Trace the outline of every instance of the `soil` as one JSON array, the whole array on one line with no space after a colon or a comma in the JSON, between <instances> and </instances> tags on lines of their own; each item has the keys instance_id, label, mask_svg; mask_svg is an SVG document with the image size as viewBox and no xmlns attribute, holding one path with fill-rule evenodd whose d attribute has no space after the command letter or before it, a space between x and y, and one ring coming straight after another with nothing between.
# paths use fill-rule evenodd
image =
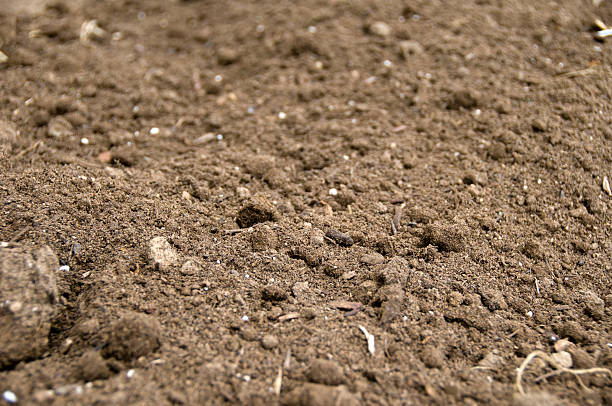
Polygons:
<instances>
[{"instance_id":1,"label":"soil","mask_svg":"<svg viewBox=\"0 0 612 406\"><path fill-rule=\"evenodd\" d=\"M582 375L582 383L568 372L537 378L563 367L612 368L612 195L612 41L595 39L595 18L612 25L612 2L604 0L529 1L525 0L407 1L339 0L270 1L150 0L0 0L0 264L2 347L0 382L4 403L68 405L101 404L391 405L448 404L612 404L612 378L604 369ZM538 358L527 365L522 378L523 395L515 384L518 366L536 349L555 358L555 366Z\"/></svg>"}]
</instances>

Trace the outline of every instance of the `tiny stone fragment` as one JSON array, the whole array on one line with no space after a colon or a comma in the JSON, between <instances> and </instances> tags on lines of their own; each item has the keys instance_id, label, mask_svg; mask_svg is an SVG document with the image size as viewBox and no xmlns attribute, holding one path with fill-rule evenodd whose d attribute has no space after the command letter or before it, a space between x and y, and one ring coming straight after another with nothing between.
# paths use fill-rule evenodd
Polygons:
<instances>
[{"instance_id":1,"label":"tiny stone fragment","mask_svg":"<svg viewBox=\"0 0 612 406\"><path fill-rule=\"evenodd\" d=\"M372 23L369 27L369 32L377 36L382 37L387 37L392 34L392 29L389 25L384 22L379 21Z\"/></svg>"},{"instance_id":2,"label":"tiny stone fragment","mask_svg":"<svg viewBox=\"0 0 612 406\"><path fill-rule=\"evenodd\" d=\"M149 242L149 258L153 266L157 269L164 271L166 271L173 267L178 265L180 261L180 257L174 248L170 244L165 237L154 237Z\"/></svg>"},{"instance_id":3,"label":"tiny stone fragment","mask_svg":"<svg viewBox=\"0 0 612 406\"><path fill-rule=\"evenodd\" d=\"M572 357L569 352L564 351L551 354L551 357L556 364L564 368L571 368L573 363L572 361Z\"/></svg>"},{"instance_id":4,"label":"tiny stone fragment","mask_svg":"<svg viewBox=\"0 0 612 406\"><path fill-rule=\"evenodd\" d=\"M48 135L55 137L67 137L73 135L73 127L71 123L63 117L59 116L53 118L48 125Z\"/></svg>"},{"instance_id":5,"label":"tiny stone fragment","mask_svg":"<svg viewBox=\"0 0 612 406\"><path fill-rule=\"evenodd\" d=\"M328 229L325 235L325 236L333 241L337 244L341 246L349 247L353 245L354 243L353 239L347 234L346 234L334 229Z\"/></svg>"},{"instance_id":6,"label":"tiny stone fragment","mask_svg":"<svg viewBox=\"0 0 612 406\"><path fill-rule=\"evenodd\" d=\"M194 275L198 273L201 269L201 266L196 260L192 259L188 259L182 266L180 272L184 275Z\"/></svg>"},{"instance_id":7,"label":"tiny stone fragment","mask_svg":"<svg viewBox=\"0 0 612 406\"><path fill-rule=\"evenodd\" d=\"M237 51L231 48L225 47L220 47L217 52L217 60L220 65L229 65L236 62L239 58L239 55Z\"/></svg>"},{"instance_id":8,"label":"tiny stone fragment","mask_svg":"<svg viewBox=\"0 0 612 406\"><path fill-rule=\"evenodd\" d=\"M374 253L365 254L360 258L360 262L367 265L378 265L384 263L385 259L383 255L379 253L374 252Z\"/></svg>"}]
</instances>

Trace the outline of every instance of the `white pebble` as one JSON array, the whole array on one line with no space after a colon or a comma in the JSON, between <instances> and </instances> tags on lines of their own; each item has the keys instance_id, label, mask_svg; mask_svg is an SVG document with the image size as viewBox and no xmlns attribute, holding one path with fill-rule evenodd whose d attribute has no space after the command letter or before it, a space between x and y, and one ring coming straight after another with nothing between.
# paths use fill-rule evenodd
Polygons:
<instances>
[{"instance_id":1,"label":"white pebble","mask_svg":"<svg viewBox=\"0 0 612 406\"><path fill-rule=\"evenodd\" d=\"M532 311L528 311L527 314L528 317L533 317L533 312Z\"/></svg>"},{"instance_id":2,"label":"white pebble","mask_svg":"<svg viewBox=\"0 0 612 406\"><path fill-rule=\"evenodd\" d=\"M392 62L389 60L385 60L383 63L384 66L386 67L390 67L392 66Z\"/></svg>"},{"instance_id":3,"label":"white pebble","mask_svg":"<svg viewBox=\"0 0 612 406\"><path fill-rule=\"evenodd\" d=\"M3 399L7 402L13 404L13 403L17 403L17 397L15 393L11 391L8 390L3 392Z\"/></svg>"},{"instance_id":4,"label":"white pebble","mask_svg":"<svg viewBox=\"0 0 612 406\"><path fill-rule=\"evenodd\" d=\"M334 196L336 196L338 193L337 189L333 188L332 187L329 191L329 195Z\"/></svg>"},{"instance_id":5,"label":"white pebble","mask_svg":"<svg viewBox=\"0 0 612 406\"><path fill-rule=\"evenodd\" d=\"M249 320L248 316L244 315L241 317L242 321L246 322L250 321Z\"/></svg>"},{"instance_id":6,"label":"white pebble","mask_svg":"<svg viewBox=\"0 0 612 406\"><path fill-rule=\"evenodd\" d=\"M150 135L158 135L160 133L160 129L156 127L154 127L150 129Z\"/></svg>"},{"instance_id":7,"label":"white pebble","mask_svg":"<svg viewBox=\"0 0 612 406\"><path fill-rule=\"evenodd\" d=\"M135 370L133 369L129 369L126 373L126 377L129 379L131 379L135 374Z\"/></svg>"},{"instance_id":8,"label":"white pebble","mask_svg":"<svg viewBox=\"0 0 612 406\"><path fill-rule=\"evenodd\" d=\"M284 120L286 117L287 116L285 112L279 112L278 116L280 120Z\"/></svg>"},{"instance_id":9,"label":"white pebble","mask_svg":"<svg viewBox=\"0 0 612 406\"><path fill-rule=\"evenodd\" d=\"M217 134L216 139L217 137L218 142L219 141L223 140L223 135L221 134Z\"/></svg>"},{"instance_id":10,"label":"white pebble","mask_svg":"<svg viewBox=\"0 0 612 406\"><path fill-rule=\"evenodd\" d=\"M308 29L309 32L312 33L316 33L317 29L315 26L309 26Z\"/></svg>"},{"instance_id":11,"label":"white pebble","mask_svg":"<svg viewBox=\"0 0 612 406\"><path fill-rule=\"evenodd\" d=\"M81 144L86 145L90 144L89 143L89 142L88 138L83 138L80 140Z\"/></svg>"},{"instance_id":12,"label":"white pebble","mask_svg":"<svg viewBox=\"0 0 612 406\"><path fill-rule=\"evenodd\" d=\"M214 78L215 82L221 82L223 79L224 78L220 75L216 75Z\"/></svg>"},{"instance_id":13,"label":"white pebble","mask_svg":"<svg viewBox=\"0 0 612 406\"><path fill-rule=\"evenodd\" d=\"M343 159L345 160L349 160L351 158L347 155L343 155Z\"/></svg>"},{"instance_id":14,"label":"white pebble","mask_svg":"<svg viewBox=\"0 0 612 406\"><path fill-rule=\"evenodd\" d=\"M64 265L60 266L58 270L63 272L67 272L70 271L70 267L67 265Z\"/></svg>"},{"instance_id":15,"label":"white pebble","mask_svg":"<svg viewBox=\"0 0 612 406\"><path fill-rule=\"evenodd\" d=\"M253 114L254 112L254 108L251 106L250 105L247 109L248 114Z\"/></svg>"}]
</instances>

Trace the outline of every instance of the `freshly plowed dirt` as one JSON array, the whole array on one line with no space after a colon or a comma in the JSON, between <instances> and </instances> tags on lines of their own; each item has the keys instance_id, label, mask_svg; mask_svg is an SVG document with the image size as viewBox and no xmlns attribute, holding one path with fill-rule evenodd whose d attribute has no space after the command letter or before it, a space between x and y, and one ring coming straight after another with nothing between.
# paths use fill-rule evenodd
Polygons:
<instances>
[{"instance_id":1,"label":"freshly plowed dirt","mask_svg":"<svg viewBox=\"0 0 612 406\"><path fill-rule=\"evenodd\" d=\"M610 183L612 179L612 41L595 39L596 18L612 26L612 3L608 0L529 1L525 0L409 1L341 0L269 1L149 0L0 0L0 255L19 265L47 245L58 258L57 297L48 297L54 313L36 339L46 347L7 356L0 374L1 402L66 405L97 404L146 405L192 404L397 405L446 404L612 404L612 243ZM25 323L20 309L37 310L2 297L0 320ZM541 355L525 365L517 386L517 369L534 350ZM7 265L17 281L26 269ZM564 369L585 370L581 381ZM1 328L3 344L14 338ZM4 277L1 292L11 291Z\"/></svg>"}]
</instances>

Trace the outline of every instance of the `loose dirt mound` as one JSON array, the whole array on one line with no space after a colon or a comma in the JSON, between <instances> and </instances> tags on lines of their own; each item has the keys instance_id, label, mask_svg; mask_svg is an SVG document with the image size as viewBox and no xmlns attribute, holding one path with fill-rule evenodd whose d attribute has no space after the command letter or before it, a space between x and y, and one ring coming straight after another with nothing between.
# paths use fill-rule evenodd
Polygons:
<instances>
[{"instance_id":1,"label":"loose dirt mound","mask_svg":"<svg viewBox=\"0 0 612 406\"><path fill-rule=\"evenodd\" d=\"M595 18L612 25L612 4L608 1L347 1L49 0L0 2L0 257L4 276L10 263L21 276L33 271L38 247L60 262L44 272L58 279L51 298L22 297L32 319L40 321L40 329L28 330L36 345L1 357L0 388L5 400L28 404L294 404L298 405L375 404L612 404L612 378L602 369L582 375L582 383L562 369L612 368L612 227L612 118L611 41L595 40ZM18 312L12 279L1 277L0 319ZM523 395L515 383L518 366L536 349L550 355L530 361L522 375ZM15 343L27 344L23 330L3 331L2 340L15 333ZM36 283L21 279L28 292L37 292Z\"/></svg>"}]
</instances>

